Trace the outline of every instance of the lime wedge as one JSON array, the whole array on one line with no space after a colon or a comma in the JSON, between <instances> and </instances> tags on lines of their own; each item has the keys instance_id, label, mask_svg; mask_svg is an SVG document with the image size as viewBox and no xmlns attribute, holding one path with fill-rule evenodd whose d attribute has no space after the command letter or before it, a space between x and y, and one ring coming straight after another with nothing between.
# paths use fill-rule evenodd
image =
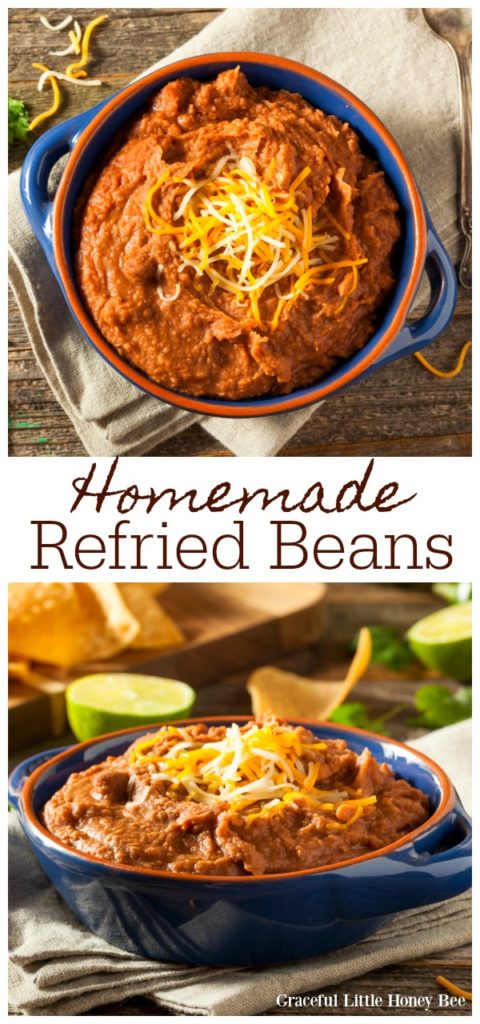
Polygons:
<instances>
[{"instance_id":1,"label":"lime wedge","mask_svg":"<svg viewBox=\"0 0 480 1024\"><path fill-rule=\"evenodd\" d=\"M66 702L68 721L77 739L84 740L106 733L143 724L152 724L188 717L196 698L195 691L185 683L155 676L121 673L101 674L84 676L70 685L66 691Z\"/></svg>"},{"instance_id":2,"label":"lime wedge","mask_svg":"<svg viewBox=\"0 0 480 1024\"><path fill-rule=\"evenodd\" d=\"M472 595L472 583L436 583L432 585L432 591L439 597L451 604L460 603L471 601Z\"/></svg>"},{"instance_id":3,"label":"lime wedge","mask_svg":"<svg viewBox=\"0 0 480 1024\"><path fill-rule=\"evenodd\" d=\"M471 679L472 671L472 602L466 602L447 607L420 620L411 627L407 634L407 639L412 650L418 659L426 666L454 679L463 681Z\"/></svg>"}]
</instances>

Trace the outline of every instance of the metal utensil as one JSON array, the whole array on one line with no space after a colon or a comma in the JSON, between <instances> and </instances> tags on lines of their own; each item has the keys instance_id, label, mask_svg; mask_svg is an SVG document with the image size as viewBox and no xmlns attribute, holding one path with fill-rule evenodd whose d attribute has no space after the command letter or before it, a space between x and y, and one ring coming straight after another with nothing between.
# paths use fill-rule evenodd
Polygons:
<instances>
[{"instance_id":1,"label":"metal utensil","mask_svg":"<svg viewBox=\"0 0 480 1024\"><path fill-rule=\"evenodd\" d=\"M472 286L472 189L471 166L471 85L470 57L472 33L472 9L448 8L426 8L422 9L425 20L432 31L448 45L454 54L456 60L459 84L460 127L461 133L460 196L460 227L465 240L464 250L458 273L458 278L461 285L470 290Z\"/></svg>"}]
</instances>

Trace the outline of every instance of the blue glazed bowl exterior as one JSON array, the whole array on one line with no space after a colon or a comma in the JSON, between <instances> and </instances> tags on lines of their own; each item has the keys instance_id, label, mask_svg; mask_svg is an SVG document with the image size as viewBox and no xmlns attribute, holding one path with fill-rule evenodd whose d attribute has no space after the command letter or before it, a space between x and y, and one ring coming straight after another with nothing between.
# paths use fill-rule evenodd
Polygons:
<instances>
[{"instance_id":1,"label":"blue glazed bowl exterior","mask_svg":"<svg viewBox=\"0 0 480 1024\"><path fill-rule=\"evenodd\" d=\"M153 728L129 730L92 740L64 751L45 763L45 754L24 763L11 776L10 797L18 807L21 824L45 873L79 920L111 944L141 956L170 962L203 965L249 965L276 964L315 956L356 943L373 932L402 910L448 899L469 888L471 881L471 825L447 777L433 762L402 744L354 729L326 724L305 723L320 737L345 739L350 747L359 753L367 746L378 760L387 762L395 772L430 796L432 816L426 824L400 841L374 854L330 867L280 875L219 879L209 876L189 876L107 864L65 848L40 825L37 815L44 804L72 773L124 751L131 742ZM229 725L232 718L201 720Z\"/></svg>"},{"instance_id":2,"label":"blue glazed bowl exterior","mask_svg":"<svg viewBox=\"0 0 480 1024\"><path fill-rule=\"evenodd\" d=\"M48 132L31 148L22 170L21 190L24 207L77 323L98 352L127 379L153 395L182 408L206 414L235 417L267 415L306 406L364 376L380 366L422 347L440 334L451 319L456 299L455 276L447 255L432 226L408 165L392 137L371 111L344 88L319 73L287 59L260 54L226 53L193 58L162 68L130 86L105 103ZM362 350L343 362L319 382L286 395L239 401L199 398L181 394L157 384L122 358L102 337L86 311L75 280L72 247L74 209L88 176L94 172L125 122L139 113L157 89L184 74L206 80L239 63L252 85L298 92L313 105L350 123L362 139L363 147L374 155L385 172L398 198L403 226L403 238L394 291L379 328ZM432 278L433 300L430 310L419 322L406 326L405 321L424 268ZM48 174L60 155L72 151L53 206L48 199Z\"/></svg>"}]
</instances>

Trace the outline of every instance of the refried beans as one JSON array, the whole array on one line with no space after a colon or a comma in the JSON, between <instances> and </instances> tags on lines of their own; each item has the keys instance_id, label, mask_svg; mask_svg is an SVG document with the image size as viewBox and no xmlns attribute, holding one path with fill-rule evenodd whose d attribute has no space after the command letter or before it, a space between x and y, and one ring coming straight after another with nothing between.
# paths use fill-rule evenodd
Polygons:
<instances>
[{"instance_id":1,"label":"refried beans","mask_svg":"<svg viewBox=\"0 0 480 1024\"><path fill-rule=\"evenodd\" d=\"M397 200L376 162L362 150L358 136L349 124L321 111L295 93L252 87L238 67L206 83L183 77L169 83L154 95L147 109L127 126L86 186L76 212L76 272L80 290L91 317L107 342L132 364L163 386L192 395L235 399L288 393L322 378L331 368L363 347L375 331L394 284L394 251L401 234Z\"/></svg>"},{"instance_id":2,"label":"refried beans","mask_svg":"<svg viewBox=\"0 0 480 1024\"><path fill-rule=\"evenodd\" d=\"M324 866L377 851L421 825L431 814L427 797L403 779L395 777L388 765L378 763L366 747L359 756L342 739L323 740L305 728L267 717L241 726L169 725L133 744L125 753L72 775L44 806L41 817L47 829L66 846L108 862L178 872L224 876L262 875Z\"/></svg>"}]
</instances>

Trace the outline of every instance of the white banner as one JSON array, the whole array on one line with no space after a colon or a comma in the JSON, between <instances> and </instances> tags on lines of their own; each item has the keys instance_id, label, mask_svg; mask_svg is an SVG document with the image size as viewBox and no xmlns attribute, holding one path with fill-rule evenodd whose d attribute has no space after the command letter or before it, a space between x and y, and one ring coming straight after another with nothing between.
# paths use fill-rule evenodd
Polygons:
<instances>
[{"instance_id":1,"label":"white banner","mask_svg":"<svg viewBox=\"0 0 480 1024\"><path fill-rule=\"evenodd\" d=\"M20 474L18 460L10 460L7 470L10 513L7 552L9 579L25 578L86 580L107 575L109 579L210 580L327 580L350 581L377 578L386 581L470 579L472 565L469 527L473 495L465 491L471 460L459 458L349 459L215 459L151 458L118 460L86 457L74 459L23 459Z\"/></svg>"}]
</instances>

